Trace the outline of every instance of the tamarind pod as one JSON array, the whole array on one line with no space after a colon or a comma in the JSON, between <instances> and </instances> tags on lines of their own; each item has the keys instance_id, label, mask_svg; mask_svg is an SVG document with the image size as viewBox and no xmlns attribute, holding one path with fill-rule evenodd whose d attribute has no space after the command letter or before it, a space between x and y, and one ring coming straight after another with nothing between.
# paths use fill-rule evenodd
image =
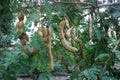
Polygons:
<instances>
[{"instance_id":1,"label":"tamarind pod","mask_svg":"<svg viewBox=\"0 0 120 80\"><path fill-rule=\"evenodd\" d=\"M21 11L18 15L18 17L19 21L23 21L24 19L24 13L22 12Z\"/></svg>"},{"instance_id":2,"label":"tamarind pod","mask_svg":"<svg viewBox=\"0 0 120 80\"><path fill-rule=\"evenodd\" d=\"M43 41L46 42L47 40L47 30L46 26L43 25L42 28L43 37Z\"/></svg>"},{"instance_id":3,"label":"tamarind pod","mask_svg":"<svg viewBox=\"0 0 120 80\"><path fill-rule=\"evenodd\" d=\"M71 43L74 48L74 41L75 40L71 39Z\"/></svg>"},{"instance_id":4,"label":"tamarind pod","mask_svg":"<svg viewBox=\"0 0 120 80\"><path fill-rule=\"evenodd\" d=\"M22 34L23 32L24 22L23 21L19 21L16 25L16 32Z\"/></svg>"},{"instance_id":5,"label":"tamarind pod","mask_svg":"<svg viewBox=\"0 0 120 80\"><path fill-rule=\"evenodd\" d=\"M39 30L37 32L43 39L43 33Z\"/></svg>"},{"instance_id":6,"label":"tamarind pod","mask_svg":"<svg viewBox=\"0 0 120 80\"><path fill-rule=\"evenodd\" d=\"M74 41L78 42L82 42L80 41L82 40L75 38L73 29L71 29L71 37Z\"/></svg>"},{"instance_id":7,"label":"tamarind pod","mask_svg":"<svg viewBox=\"0 0 120 80\"><path fill-rule=\"evenodd\" d=\"M51 34L52 36L50 26L47 30L48 36L47 34L48 38L48 41L47 39L48 43L48 52L50 60L50 68L53 72L54 70L54 62L52 53L51 48Z\"/></svg>"},{"instance_id":8,"label":"tamarind pod","mask_svg":"<svg viewBox=\"0 0 120 80\"><path fill-rule=\"evenodd\" d=\"M34 47L32 53L35 54L37 54L37 49L35 48Z\"/></svg>"},{"instance_id":9,"label":"tamarind pod","mask_svg":"<svg viewBox=\"0 0 120 80\"><path fill-rule=\"evenodd\" d=\"M80 44L80 58L84 59L83 58L83 46L84 45Z\"/></svg>"},{"instance_id":10,"label":"tamarind pod","mask_svg":"<svg viewBox=\"0 0 120 80\"><path fill-rule=\"evenodd\" d=\"M80 48L80 58L84 59L83 58L83 47L82 43L80 39L75 38L73 28L71 31L71 37L74 41L79 42Z\"/></svg>"},{"instance_id":11,"label":"tamarind pod","mask_svg":"<svg viewBox=\"0 0 120 80\"><path fill-rule=\"evenodd\" d=\"M65 17L66 26L69 30L70 27L68 19Z\"/></svg>"},{"instance_id":12,"label":"tamarind pod","mask_svg":"<svg viewBox=\"0 0 120 80\"><path fill-rule=\"evenodd\" d=\"M69 64L68 63L63 56L62 56L61 60L67 71L67 72L71 72L69 69Z\"/></svg>"},{"instance_id":13,"label":"tamarind pod","mask_svg":"<svg viewBox=\"0 0 120 80\"><path fill-rule=\"evenodd\" d=\"M76 48L71 46L70 47L66 41L65 36L64 38L64 33L63 32L64 26L66 22L64 20L60 22L58 30L59 34L59 35L61 42L65 48L69 51L73 52L77 52L79 50Z\"/></svg>"},{"instance_id":14,"label":"tamarind pod","mask_svg":"<svg viewBox=\"0 0 120 80\"><path fill-rule=\"evenodd\" d=\"M30 52L27 45L24 45L23 48L25 53L27 54L31 53Z\"/></svg>"},{"instance_id":15,"label":"tamarind pod","mask_svg":"<svg viewBox=\"0 0 120 80\"><path fill-rule=\"evenodd\" d=\"M62 39L61 41L64 47L71 52L73 52L73 53L78 51L78 49L69 45L68 44L65 39Z\"/></svg>"},{"instance_id":16,"label":"tamarind pod","mask_svg":"<svg viewBox=\"0 0 120 80\"><path fill-rule=\"evenodd\" d=\"M92 17L93 16L89 15L89 38L91 41L92 37Z\"/></svg>"},{"instance_id":17,"label":"tamarind pod","mask_svg":"<svg viewBox=\"0 0 120 80\"><path fill-rule=\"evenodd\" d=\"M59 36L61 40L64 38L64 34L63 31L65 23L64 19L63 21L60 22L58 29Z\"/></svg>"},{"instance_id":18,"label":"tamarind pod","mask_svg":"<svg viewBox=\"0 0 120 80\"><path fill-rule=\"evenodd\" d=\"M31 53L30 52L27 45L25 40L24 39L20 39L20 41L23 47L24 52L27 54Z\"/></svg>"},{"instance_id":19,"label":"tamarind pod","mask_svg":"<svg viewBox=\"0 0 120 80\"><path fill-rule=\"evenodd\" d=\"M27 40L28 42L29 40L28 35L25 33L23 33L23 39Z\"/></svg>"},{"instance_id":20,"label":"tamarind pod","mask_svg":"<svg viewBox=\"0 0 120 80\"><path fill-rule=\"evenodd\" d=\"M19 22L17 22L16 27L16 32L19 32Z\"/></svg>"},{"instance_id":21,"label":"tamarind pod","mask_svg":"<svg viewBox=\"0 0 120 80\"><path fill-rule=\"evenodd\" d=\"M24 39L20 39L20 44L21 42L22 46L25 46L26 45L26 41Z\"/></svg>"},{"instance_id":22,"label":"tamarind pod","mask_svg":"<svg viewBox=\"0 0 120 80\"><path fill-rule=\"evenodd\" d=\"M69 28L66 33L65 35L66 39L70 38L71 36L71 32L72 28Z\"/></svg>"}]
</instances>

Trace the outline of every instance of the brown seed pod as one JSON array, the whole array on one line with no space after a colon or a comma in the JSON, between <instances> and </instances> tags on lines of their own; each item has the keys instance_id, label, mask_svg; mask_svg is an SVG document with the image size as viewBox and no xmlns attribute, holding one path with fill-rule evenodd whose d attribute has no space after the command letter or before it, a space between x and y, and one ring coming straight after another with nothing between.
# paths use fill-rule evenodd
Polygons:
<instances>
[{"instance_id":1,"label":"brown seed pod","mask_svg":"<svg viewBox=\"0 0 120 80\"><path fill-rule=\"evenodd\" d=\"M83 58L83 45L82 44L78 44L80 45L80 58L84 59Z\"/></svg>"},{"instance_id":2,"label":"brown seed pod","mask_svg":"<svg viewBox=\"0 0 120 80\"><path fill-rule=\"evenodd\" d=\"M39 53L38 52L36 48L33 48L33 49L32 53L35 54Z\"/></svg>"},{"instance_id":3,"label":"brown seed pod","mask_svg":"<svg viewBox=\"0 0 120 80\"><path fill-rule=\"evenodd\" d=\"M37 33L43 38L43 34L41 30L38 29Z\"/></svg>"},{"instance_id":4,"label":"brown seed pod","mask_svg":"<svg viewBox=\"0 0 120 80\"><path fill-rule=\"evenodd\" d=\"M27 54L31 53L30 52L27 45L25 45L24 47L23 45L24 52Z\"/></svg>"},{"instance_id":5,"label":"brown seed pod","mask_svg":"<svg viewBox=\"0 0 120 80\"><path fill-rule=\"evenodd\" d=\"M80 39L75 38L74 34L74 30L72 28L71 33L71 37L73 41L74 39L74 41L79 43L80 47L80 58L84 59L83 58L83 47L82 43Z\"/></svg>"},{"instance_id":6,"label":"brown seed pod","mask_svg":"<svg viewBox=\"0 0 120 80\"><path fill-rule=\"evenodd\" d=\"M20 39L20 41L23 47L24 46L26 45L26 41L24 39Z\"/></svg>"},{"instance_id":7,"label":"brown seed pod","mask_svg":"<svg viewBox=\"0 0 120 80\"><path fill-rule=\"evenodd\" d=\"M20 39L20 41L23 47L24 52L27 54L31 53L30 52L27 45L25 40L24 39Z\"/></svg>"},{"instance_id":8,"label":"brown seed pod","mask_svg":"<svg viewBox=\"0 0 120 80\"><path fill-rule=\"evenodd\" d=\"M47 40L47 29L45 25L43 25L42 28L43 37L43 41L46 42Z\"/></svg>"},{"instance_id":9,"label":"brown seed pod","mask_svg":"<svg viewBox=\"0 0 120 80\"><path fill-rule=\"evenodd\" d=\"M18 15L18 17L19 21L23 21L24 19L24 13L22 12L21 11Z\"/></svg>"},{"instance_id":10,"label":"brown seed pod","mask_svg":"<svg viewBox=\"0 0 120 80\"><path fill-rule=\"evenodd\" d=\"M64 31L63 33L64 26L66 22L65 20L64 20L60 22L58 30L59 34L59 35L61 42L66 49L72 52L77 52L78 50L78 49L69 45L68 44L64 36Z\"/></svg>"},{"instance_id":11,"label":"brown seed pod","mask_svg":"<svg viewBox=\"0 0 120 80\"><path fill-rule=\"evenodd\" d=\"M89 38L91 41L92 37L92 21L93 23L92 19L92 15L89 15Z\"/></svg>"},{"instance_id":12,"label":"brown seed pod","mask_svg":"<svg viewBox=\"0 0 120 80\"><path fill-rule=\"evenodd\" d=\"M48 43L47 41L48 46L47 44L48 50L48 52L50 60L50 68L53 72L54 70L54 61L51 49L51 39L52 41L51 36L52 35L51 32L50 26L47 30L48 35L47 33L48 40L47 38Z\"/></svg>"},{"instance_id":13,"label":"brown seed pod","mask_svg":"<svg viewBox=\"0 0 120 80\"><path fill-rule=\"evenodd\" d=\"M22 33L19 37L20 40L24 39L25 40L29 41L28 36L26 33Z\"/></svg>"},{"instance_id":14,"label":"brown seed pod","mask_svg":"<svg viewBox=\"0 0 120 80\"><path fill-rule=\"evenodd\" d=\"M65 17L66 26L69 30L70 27L68 19Z\"/></svg>"},{"instance_id":15,"label":"brown seed pod","mask_svg":"<svg viewBox=\"0 0 120 80\"><path fill-rule=\"evenodd\" d=\"M71 32L72 28L69 28L66 33L65 36L66 39L71 38Z\"/></svg>"},{"instance_id":16,"label":"brown seed pod","mask_svg":"<svg viewBox=\"0 0 120 80\"><path fill-rule=\"evenodd\" d=\"M16 32L22 34L23 32L24 22L23 21L19 21L16 25Z\"/></svg>"},{"instance_id":17,"label":"brown seed pod","mask_svg":"<svg viewBox=\"0 0 120 80\"><path fill-rule=\"evenodd\" d=\"M25 33L21 34L23 35L23 39L24 39L28 41L29 41L28 35Z\"/></svg>"},{"instance_id":18,"label":"brown seed pod","mask_svg":"<svg viewBox=\"0 0 120 80\"><path fill-rule=\"evenodd\" d=\"M71 37L74 41L78 42L82 42L80 41L82 40L75 38L74 34L74 30L72 28L71 31Z\"/></svg>"}]
</instances>

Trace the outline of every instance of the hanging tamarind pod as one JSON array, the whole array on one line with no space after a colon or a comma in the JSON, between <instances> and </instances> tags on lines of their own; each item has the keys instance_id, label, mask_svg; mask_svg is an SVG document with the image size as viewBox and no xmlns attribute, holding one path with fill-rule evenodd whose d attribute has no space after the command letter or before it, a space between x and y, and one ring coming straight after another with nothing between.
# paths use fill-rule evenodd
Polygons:
<instances>
[{"instance_id":1,"label":"hanging tamarind pod","mask_svg":"<svg viewBox=\"0 0 120 80\"><path fill-rule=\"evenodd\" d=\"M76 39L74 35L74 31L75 30L71 29L71 37L74 41L79 42L81 42L81 40L77 38Z\"/></svg>"},{"instance_id":2,"label":"hanging tamarind pod","mask_svg":"<svg viewBox=\"0 0 120 80\"><path fill-rule=\"evenodd\" d=\"M20 34L24 33L23 32L24 22L23 21L19 21L18 23L17 21L16 28L16 32Z\"/></svg>"},{"instance_id":3,"label":"hanging tamarind pod","mask_svg":"<svg viewBox=\"0 0 120 80\"><path fill-rule=\"evenodd\" d=\"M83 45L79 43L80 47L80 58L84 59L83 58Z\"/></svg>"},{"instance_id":4,"label":"hanging tamarind pod","mask_svg":"<svg viewBox=\"0 0 120 80\"><path fill-rule=\"evenodd\" d=\"M25 46L26 45L26 41L24 39L20 39L20 44L21 42L22 46Z\"/></svg>"},{"instance_id":5,"label":"hanging tamarind pod","mask_svg":"<svg viewBox=\"0 0 120 80\"><path fill-rule=\"evenodd\" d=\"M19 21L23 21L24 19L24 13L21 11L18 15L18 17Z\"/></svg>"},{"instance_id":6,"label":"hanging tamarind pod","mask_svg":"<svg viewBox=\"0 0 120 80\"><path fill-rule=\"evenodd\" d=\"M25 40L24 39L20 39L20 41L23 47L24 52L27 54L31 53L30 52L27 45Z\"/></svg>"},{"instance_id":7,"label":"hanging tamarind pod","mask_svg":"<svg viewBox=\"0 0 120 80\"><path fill-rule=\"evenodd\" d=\"M72 28L69 28L66 33L65 36L66 40L67 39L71 37L71 32Z\"/></svg>"},{"instance_id":8,"label":"hanging tamarind pod","mask_svg":"<svg viewBox=\"0 0 120 80\"><path fill-rule=\"evenodd\" d=\"M35 54L39 53L38 52L36 48L33 48L33 49L32 53Z\"/></svg>"},{"instance_id":9,"label":"hanging tamarind pod","mask_svg":"<svg viewBox=\"0 0 120 80\"><path fill-rule=\"evenodd\" d=\"M71 72L69 69L69 64L68 63L63 56L62 56L61 60L67 71L67 72Z\"/></svg>"},{"instance_id":10,"label":"hanging tamarind pod","mask_svg":"<svg viewBox=\"0 0 120 80\"><path fill-rule=\"evenodd\" d=\"M47 40L47 29L45 25L43 25L42 28L43 38L43 40L46 44Z\"/></svg>"},{"instance_id":11,"label":"hanging tamarind pod","mask_svg":"<svg viewBox=\"0 0 120 80\"><path fill-rule=\"evenodd\" d=\"M28 35L26 33L22 33L23 37L24 40L25 38L25 40L29 41Z\"/></svg>"},{"instance_id":12,"label":"hanging tamarind pod","mask_svg":"<svg viewBox=\"0 0 120 80\"><path fill-rule=\"evenodd\" d=\"M51 36L52 35L51 32L50 26L47 30L47 42L48 46L47 44L48 50L48 52L50 60L50 68L53 72L54 70L54 62L52 53L51 48L51 39L52 41Z\"/></svg>"},{"instance_id":13,"label":"hanging tamarind pod","mask_svg":"<svg viewBox=\"0 0 120 80\"><path fill-rule=\"evenodd\" d=\"M25 53L27 54L31 53L30 52L27 45L24 45L23 48Z\"/></svg>"},{"instance_id":14,"label":"hanging tamarind pod","mask_svg":"<svg viewBox=\"0 0 120 80\"><path fill-rule=\"evenodd\" d=\"M41 37L42 38L43 38L43 34L42 31L38 29L37 32Z\"/></svg>"},{"instance_id":15,"label":"hanging tamarind pod","mask_svg":"<svg viewBox=\"0 0 120 80\"><path fill-rule=\"evenodd\" d=\"M68 44L64 36L63 30L64 28L64 26L66 22L65 20L62 20L59 25L58 29L59 35L61 42L66 49L72 52L77 52L78 50L78 49L69 45Z\"/></svg>"},{"instance_id":16,"label":"hanging tamarind pod","mask_svg":"<svg viewBox=\"0 0 120 80\"><path fill-rule=\"evenodd\" d=\"M28 35L26 33L22 33L19 37L20 40L23 39L27 41L29 41Z\"/></svg>"},{"instance_id":17,"label":"hanging tamarind pod","mask_svg":"<svg viewBox=\"0 0 120 80\"><path fill-rule=\"evenodd\" d=\"M84 59L83 58L83 46L81 40L77 38L75 38L74 34L74 30L72 28L71 33L71 37L74 41L79 43L80 49L80 58Z\"/></svg>"},{"instance_id":18,"label":"hanging tamarind pod","mask_svg":"<svg viewBox=\"0 0 120 80\"><path fill-rule=\"evenodd\" d=\"M68 19L65 17L66 26L69 30L70 27Z\"/></svg>"},{"instance_id":19,"label":"hanging tamarind pod","mask_svg":"<svg viewBox=\"0 0 120 80\"><path fill-rule=\"evenodd\" d=\"M23 30L24 28L24 20L23 22L24 18L24 15L22 11L18 14L18 16L19 22L17 22L16 27L16 32L18 33L19 37L18 37L20 40L21 45L22 44L24 52L27 54L31 53L30 52L26 43L26 41L30 40L28 39L28 35L26 33L25 34Z\"/></svg>"},{"instance_id":20,"label":"hanging tamarind pod","mask_svg":"<svg viewBox=\"0 0 120 80\"><path fill-rule=\"evenodd\" d=\"M89 29L89 38L91 41L92 37L92 21L93 23L92 19L92 15L90 13L89 18L89 27L88 25Z\"/></svg>"}]
</instances>

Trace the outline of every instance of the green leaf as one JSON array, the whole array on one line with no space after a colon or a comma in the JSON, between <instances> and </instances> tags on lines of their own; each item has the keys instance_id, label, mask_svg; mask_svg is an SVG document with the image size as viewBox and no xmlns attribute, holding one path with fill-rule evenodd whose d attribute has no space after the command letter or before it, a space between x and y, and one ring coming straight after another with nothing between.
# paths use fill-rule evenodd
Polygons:
<instances>
[{"instance_id":1,"label":"green leaf","mask_svg":"<svg viewBox=\"0 0 120 80\"><path fill-rule=\"evenodd\" d=\"M96 28L95 32L98 40L100 41L101 39L101 35L99 30L97 29Z\"/></svg>"},{"instance_id":2,"label":"green leaf","mask_svg":"<svg viewBox=\"0 0 120 80\"><path fill-rule=\"evenodd\" d=\"M45 72L41 74L40 73L38 80L49 80L52 76L50 72Z\"/></svg>"},{"instance_id":3,"label":"green leaf","mask_svg":"<svg viewBox=\"0 0 120 80\"><path fill-rule=\"evenodd\" d=\"M45 6L46 15L48 22L49 23L50 23L52 18L52 10L51 5L47 2L46 1Z\"/></svg>"},{"instance_id":4,"label":"green leaf","mask_svg":"<svg viewBox=\"0 0 120 80\"><path fill-rule=\"evenodd\" d=\"M89 68L84 70L82 73L85 77L86 78L89 80L96 80L97 78L97 74L99 74L100 70L95 67L91 68Z\"/></svg>"},{"instance_id":5,"label":"green leaf","mask_svg":"<svg viewBox=\"0 0 120 80\"><path fill-rule=\"evenodd\" d=\"M109 56L109 54L105 53L103 54L101 54L96 57L95 60L96 62L98 60Z\"/></svg>"},{"instance_id":6,"label":"green leaf","mask_svg":"<svg viewBox=\"0 0 120 80\"><path fill-rule=\"evenodd\" d=\"M104 76L103 75L102 80L117 80L117 79L113 77Z\"/></svg>"},{"instance_id":7,"label":"green leaf","mask_svg":"<svg viewBox=\"0 0 120 80\"><path fill-rule=\"evenodd\" d=\"M114 52L116 56L120 56L120 51L118 50L114 50L116 51L112 51Z\"/></svg>"}]
</instances>

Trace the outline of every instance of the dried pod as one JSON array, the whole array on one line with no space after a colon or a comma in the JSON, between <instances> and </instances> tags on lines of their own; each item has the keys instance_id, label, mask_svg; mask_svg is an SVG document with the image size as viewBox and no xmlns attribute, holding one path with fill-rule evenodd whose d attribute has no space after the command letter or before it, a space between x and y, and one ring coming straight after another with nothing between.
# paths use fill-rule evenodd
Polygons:
<instances>
[{"instance_id":1,"label":"dried pod","mask_svg":"<svg viewBox=\"0 0 120 80\"><path fill-rule=\"evenodd\" d=\"M26 41L24 39L20 39L20 41L23 47L24 46L26 45Z\"/></svg>"},{"instance_id":2,"label":"dried pod","mask_svg":"<svg viewBox=\"0 0 120 80\"><path fill-rule=\"evenodd\" d=\"M37 32L43 39L43 32L42 34L41 30L38 30Z\"/></svg>"},{"instance_id":3,"label":"dried pod","mask_svg":"<svg viewBox=\"0 0 120 80\"><path fill-rule=\"evenodd\" d=\"M24 39L20 39L20 41L23 47L24 52L27 54L31 53L30 52L27 45L25 40Z\"/></svg>"},{"instance_id":4,"label":"dried pod","mask_svg":"<svg viewBox=\"0 0 120 80\"><path fill-rule=\"evenodd\" d=\"M66 49L72 52L77 52L78 50L78 49L69 45L68 44L64 36L63 30L64 28L64 24L65 26L66 20L65 22L64 20L60 22L58 30L59 34L59 35L61 42Z\"/></svg>"},{"instance_id":5,"label":"dried pod","mask_svg":"<svg viewBox=\"0 0 120 80\"><path fill-rule=\"evenodd\" d=\"M29 41L28 35L25 33L21 34L23 35L23 39L24 39L28 41Z\"/></svg>"},{"instance_id":6,"label":"dried pod","mask_svg":"<svg viewBox=\"0 0 120 80\"><path fill-rule=\"evenodd\" d=\"M83 58L83 45L82 44L78 44L80 45L80 58L84 59Z\"/></svg>"},{"instance_id":7,"label":"dried pod","mask_svg":"<svg viewBox=\"0 0 120 80\"><path fill-rule=\"evenodd\" d=\"M92 16L90 14L89 19L89 38L91 41L92 37Z\"/></svg>"},{"instance_id":8,"label":"dried pod","mask_svg":"<svg viewBox=\"0 0 120 80\"><path fill-rule=\"evenodd\" d=\"M19 21L23 21L24 19L24 13L22 12L21 11L18 15L18 17Z\"/></svg>"},{"instance_id":9,"label":"dried pod","mask_svg":"<svg viewBox=\"0 0 120 80\"><path fill-rule=\"evenodd\" d=\"M23 45L24 52L27 54L31 53L30 52L27 45L25 45L24 47Z\"/></svg>"},{"instance_id":10,"label":"dried pod","mask_svg":"<svg viewBox=\"0 0 120 80\"><path fill-rule=\"evenodd\" d=\"M70 38L71 36L71 32L72 28L69 28L66 33L65 35L66 39Z\"/></svg>"},{"instance_id":11,"label":"dried pod","mask_svg":"<svg viewBox=\"0 0 120 80\"><path fill-rule=\"evenodd\" d=\"M75 38L74 34L74 30L72 28L71 33L71 37L73 41L74 39L74 41L79 43L80 47L80 58L84 59L83 58L83 47L82 43L80 39Z\"/></svg>"},{"instance_id":12,"label":"dried pod","mask_svg":"<svg viewBox=\"0 0 120 80\"><path fill-rule=\"evenodd\" d=\"M33 49L32 53L35 54L39 53L38 52L36 48L33 48Z\"/></svg>"},{"instance_id":13,"label":"dried pod","mask_svg":"<svg viewBox=\"0 0 120 80\"><path fill-rule=\"evenodd\" d=\"M26 33L22 33L19 37L20 40L24 39L25 40L29 41L28 36Z\"/></svg>"},{"instance_id":14,"label":"dried pod","mask_svg":"<svg viewBox=\"0 0 120 80\"><path fill-rule=\"evenodd\" d=\"M47 40L47 30L46 26L43 25L42 28L43 37L43 41L46 42Z\"/></svg>"},{"instance_id":15,"label":"dried pod","mask_svg":"<svg viewBox=\"0 0 120 80\"><path fill-rule=\"evenodd\" d=\"M23 32L24 22L23 21L19 21L16 25L16 32L22 34Z\"/></svg>"},{"instance_id":16,"label":"dried pod","mask_svg":"<svg viewBox=\"0 0 120 80\"><path fill-rule=\"evenodd\" d=\"M74 35L74 31L75 30L71 29L71 37L74 41L79 42L81 42L81 40L77 38L76 39Z\"/></svg>"},{"instance_id":17,"label":"dried pod","mask_svg":"<svg viewBox=\"0 0 120 80\"><path fill-rule=\"evenodd\" d=\"M70 27L69 22L67 18L65 18L66 26L69 30Z\"/></svg>"},{"instance_id":18,"label":"dried pod","mask_svg":"<svg viewBox=\"0 0 120 80\"><path fill-rule=\"evenodd\" d=\"M54 62L52 53L51 48L51 39L52 41L51 36L52 35L51 32L50 26L47 30L48 36L47 34L48 38L47 42L48 40L48 46L47 44L48 50L48 52L50 60L50 68L53 72L54 68Z\"/></svg>"}]
</instances>

